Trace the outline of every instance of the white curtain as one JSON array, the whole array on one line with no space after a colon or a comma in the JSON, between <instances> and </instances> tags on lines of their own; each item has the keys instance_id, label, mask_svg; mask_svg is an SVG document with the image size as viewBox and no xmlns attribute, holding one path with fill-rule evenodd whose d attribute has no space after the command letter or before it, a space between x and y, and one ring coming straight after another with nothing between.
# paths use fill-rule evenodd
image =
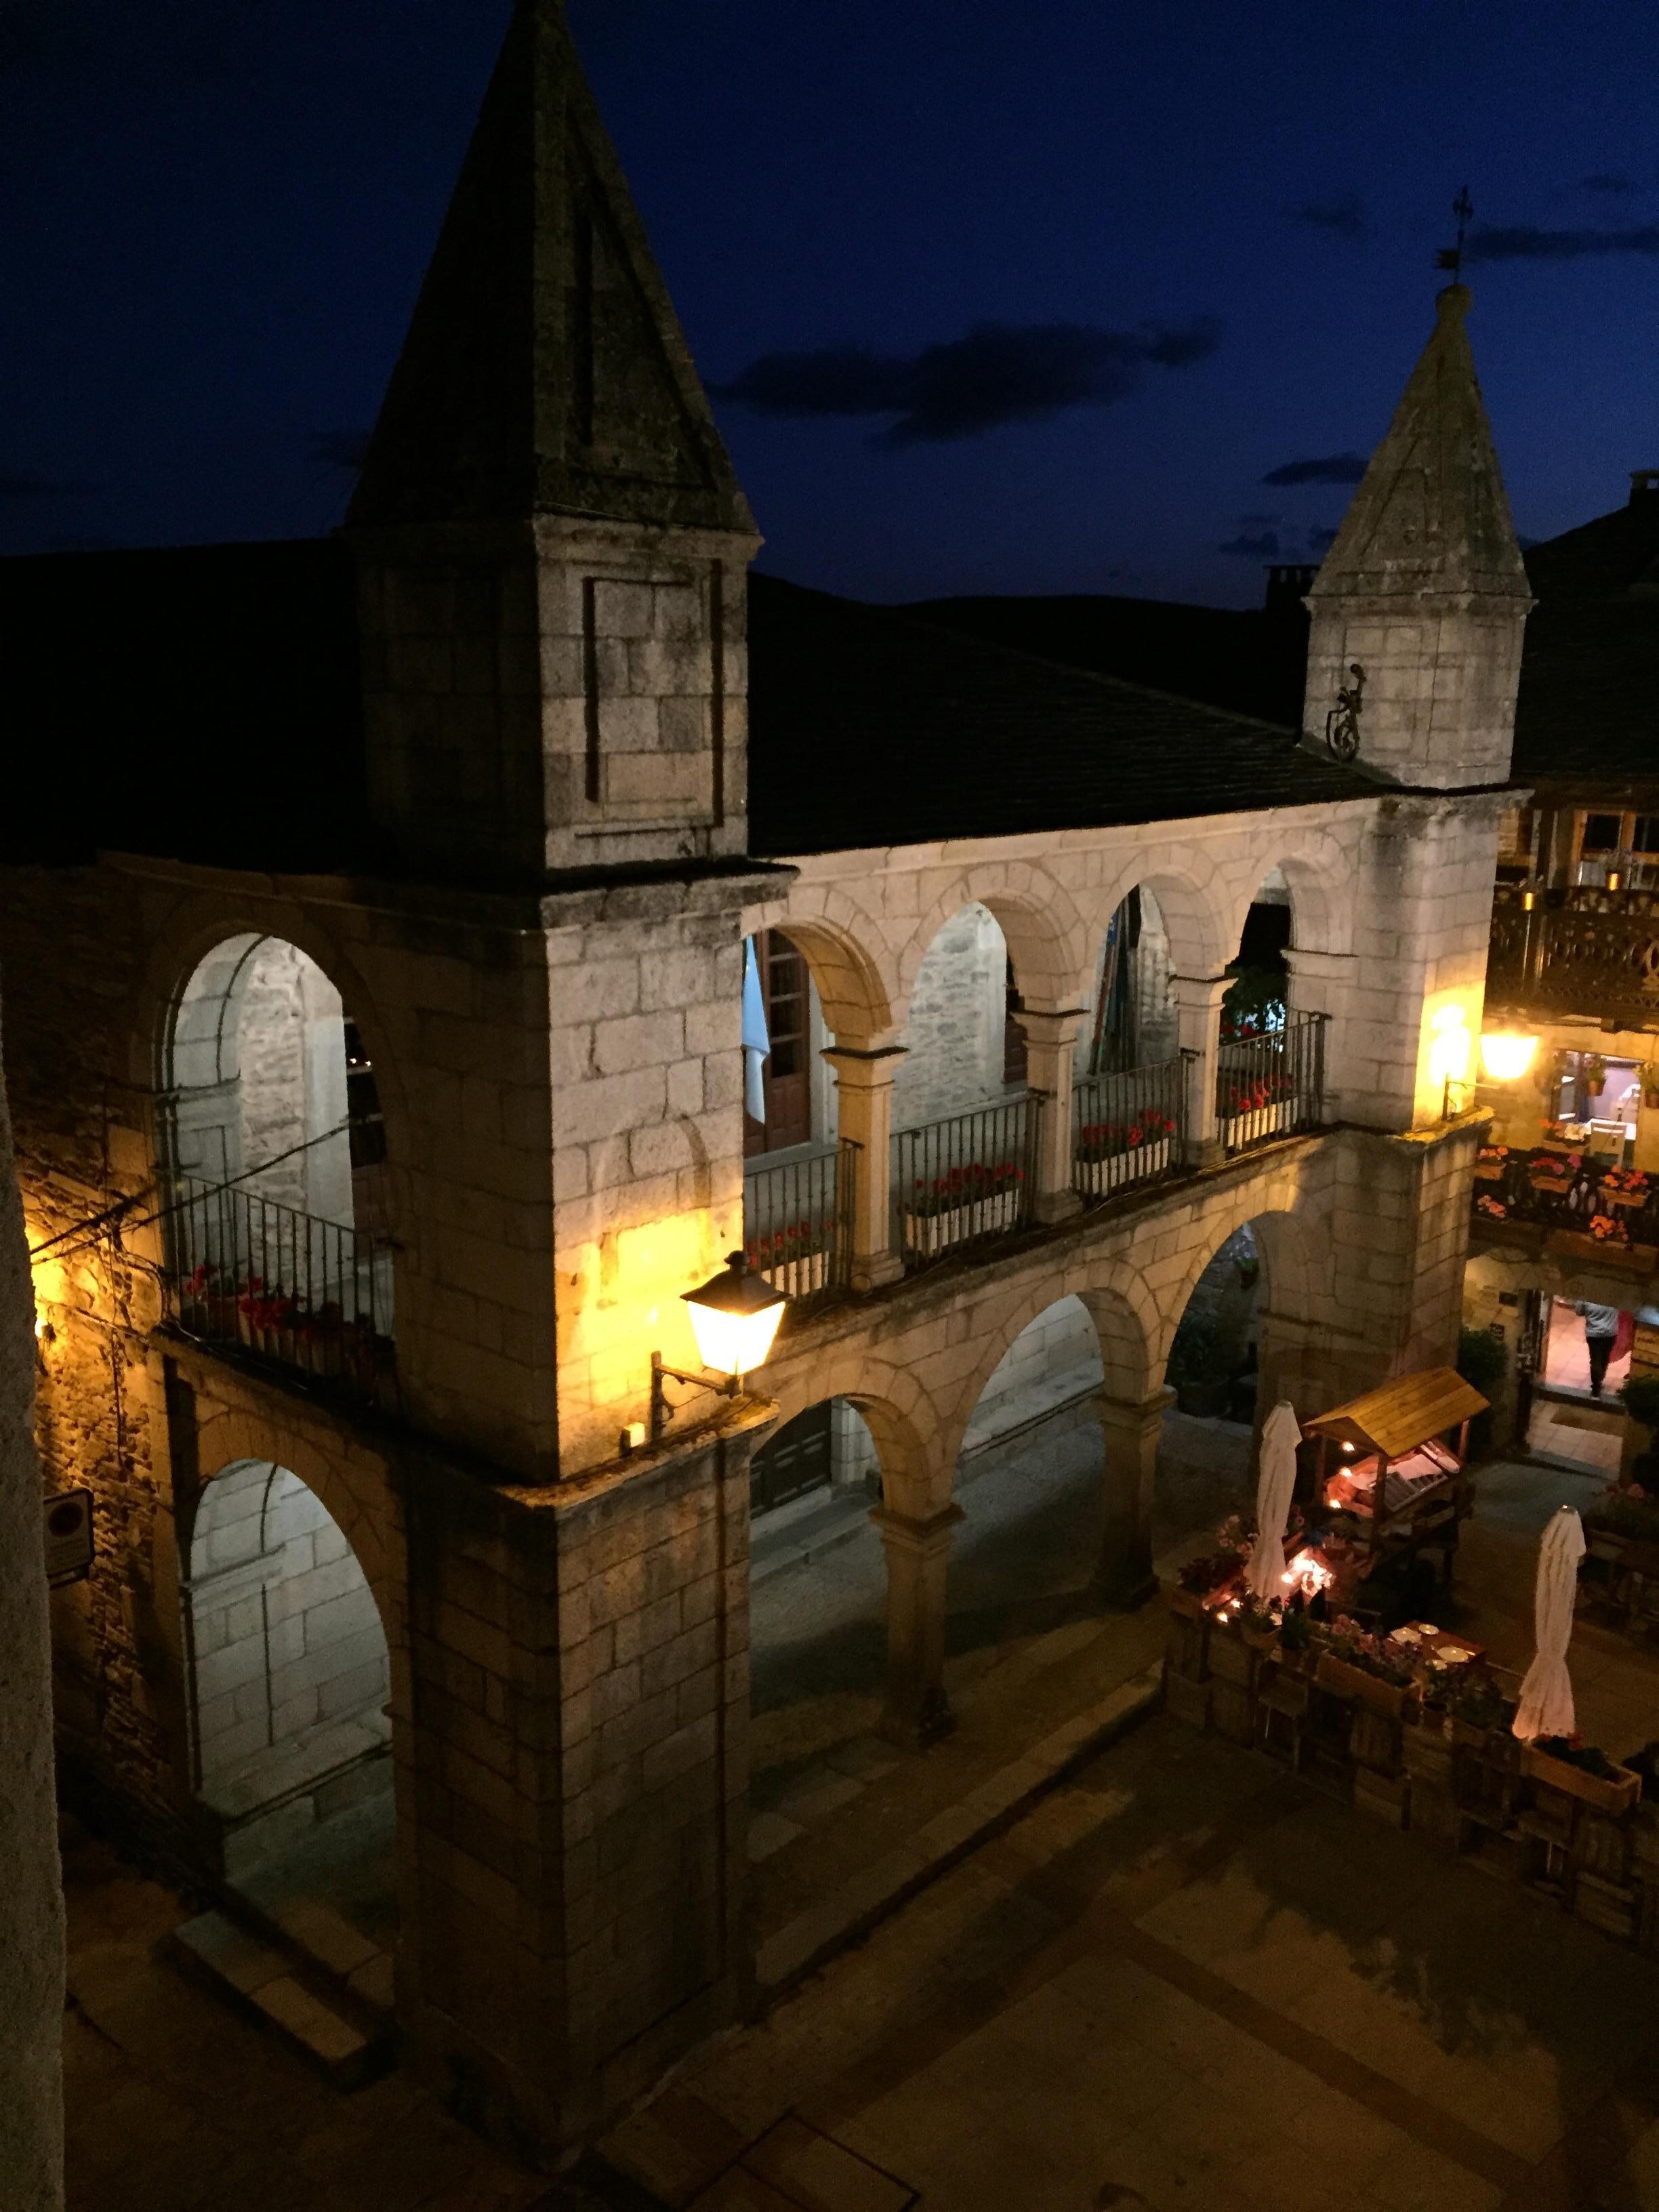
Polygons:
<instances>
[{"instance_id":1,"label":"white curtain","mask_svg":"<svg viewBox=\"0 0 1659 2212\"><path fill-rule=\"evenodd\" d=\"M1291 1403L1281 1400L1276 1403L1264 1425L1260 1453L1257 1502L1257 1535L1247 1575L1248 1585L1263 1602L1284 1596L1286 1562L1283 1542L1295 1485L1297 1449L1302 1432Z\"/></svg>"},{"instance_id":2,"label":"white curtain","mask_svg":"<svg viewBox=\"0 0 1659 2212\"><path fill-rule=\"evenodd\" d=\"M753 1120L763 1124L766 1118L763 1067L771 1048L754 939L745 939L741 1030L744 1071L744 1090L745 1111Z\"/></svg>"},{"instance_id":3,"label":"white curtain","mask_svg":"<svg viewBox=\"0 0 1659 2212\"><path fill-rule=\"evenodd\" d=\"M1574 1698L1565 1657L1572 1628L1578 1569L1586 1547L1577 1512L1564 1505L1547 1524L1540 1541L1534 1594L1536 1655L1524 1679L1512 1733L1522 1740L1571 1735L1576 1724Z\"/></svg>"}]
</instances>

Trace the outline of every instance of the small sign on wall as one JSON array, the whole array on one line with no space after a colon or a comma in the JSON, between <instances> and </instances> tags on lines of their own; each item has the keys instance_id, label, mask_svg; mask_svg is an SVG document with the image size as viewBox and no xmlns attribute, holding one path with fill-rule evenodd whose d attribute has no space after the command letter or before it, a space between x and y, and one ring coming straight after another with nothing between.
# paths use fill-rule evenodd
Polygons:
<instances>
[{"instance_id":1,"label":"small sign on wall","mask_svg":"<svg viewBox=\"0 0 1659 2212\"><path fill-rule=\"evenodd\" d=\"M50 1495L44 1500L46 1563L49 1587L56 1588L86 1577L89 1573L94 1556L93 1492L89 1489L82 1488Z\"/></svg>"}]
</instances>

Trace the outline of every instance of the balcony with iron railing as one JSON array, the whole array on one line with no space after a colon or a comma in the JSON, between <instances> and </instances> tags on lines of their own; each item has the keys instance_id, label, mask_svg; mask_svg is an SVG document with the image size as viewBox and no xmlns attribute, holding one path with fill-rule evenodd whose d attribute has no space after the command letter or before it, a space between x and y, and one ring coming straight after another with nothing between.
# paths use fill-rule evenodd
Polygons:
<instances>
[{"instance_id":1,"label":"balcony with iron railing","mask_svg":"<svg viewBox=\"0 0 1659 2212\"><path fill-rule=\"evenodd\" d=\"M1161 1063L1090 1076L1074 1085L1073 1133L1073 1187L1086 1206L1094 1205L1129 1189L1160 1182L1186 1171L1187 1097L1194 1055L1182 1054Z\"/></svg>"},{"instance_id":2,"label":"balcony with iron railing","mask_svg":"<svg viewBox=\"0 0 1659 2212\"><path fill-rule=\"evenodd\" d=\"M983 1243L1030 1226L1042 1098L1032 1091L900 1131L893 1142L893 1201L899 1248L907 1273L928 1266L955 1249Z\"/></svg>"},{"instance_id":3,"label":"balcony with iron railing","mask_svg":"<svg viewBox=\"0 0 1659 2212\"><path fill-rule=\"evenodd\" d=\"M1290 1015L1278 1030L1221 1044L1217 1073L1216 1112L1219 1139L1229 1158L1317 1125L1323 1115L1326 1015Z\"/></svg>"},{"instance_id":4,"label":"balcony with iron railing","mask_svg":"<svg viewBox=\"0 0 1659 2212\"><path fill-rule=\"evenodd\" d=\"M1582 1017L1636 1030L1659 1019L1659 890L1583 886L1544 890L1517 884L1499 884L1494 896L1486 979L1486 1006L1542 1018Z\"/></svg>"},{"instance_id":5,"label":"balcony with iron railing","mask_svg":"<svg viewBox=\"0 0 1659 2212\"><path fill-rule=\"evenodd\" d=\"M392 1324L392 1248L389 1240L305 1213L240 1185L211 1185L178 1175L166 1187L162 1215L167 1255L164 1274L165 1311L173 1327L207 1343L231 1347L385 1411L396 1411L398 1399Z\"/></svg>"},{"instance_id":6,"label":"balcony with iron railing","mask_svg":"<svg viewBox=\"0 0 1659 2212\"><path fill-rule=\"evenodd\" d=\"M851 1278L851 1220L857 1146L843 1140L772 1161L761 1159L745 1167L744 1180L744 1234L748 1262L789 1300L796 1313L808 1312L848 1292Z\"/></svg>"}]
</instances>

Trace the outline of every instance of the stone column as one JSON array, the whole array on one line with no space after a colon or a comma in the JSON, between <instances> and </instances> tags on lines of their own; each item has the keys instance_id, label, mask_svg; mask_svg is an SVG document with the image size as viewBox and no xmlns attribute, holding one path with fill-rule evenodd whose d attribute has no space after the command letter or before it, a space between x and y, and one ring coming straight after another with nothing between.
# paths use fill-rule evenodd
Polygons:
<instances>
[{"instance_id":1,"label":"stone column","mask_svg":"<svg viewBox=\"0 0 1659 2212\"><path fill-rule=\"evenodd\" d=\"M963 1516L962 1508L953 1503L925 1520L917 1520L884 1506L870 1515L882 1536L888 1565L888 1689L880 1731L906 1749L920 1749L949 1734L954 1727L943 1681L947 1561L953 1529Z\"/></svg>"},{"instance_id":2,"label":"stone column","mask_svg":"<svg viewBox=\"0 0 1659 2212\"><path fill-rule=\"evenodd\" d=\"M1073 1186L1073 1050L1083 1010L1073 1008L1054 1012L1024 1011L1017 1018L1028 1043L1028 1078L1030 1088L1042 1095L1033 1211L1038 1222L1061 1221L1079 1210L1082 1202Z\"/></svg>"},{"instance_id":3,"label":"stone column","mask_svg":"<svg viewBox=\"0 0 1659 2212\"><path fill-rule=\"evenodd\" d=\"M1196 979L1172 975L1169 989L1178 1007L1181 1050L1192 1055L1187 1064L1187 1160L1194 1166L1217 1164L1223 1156L1216 1112L1221 1001L1230 981L1225 976Z\"/></svg>"},{"instance_id":4,"label":"stone column","mask_svg":"<svg viewBox=\"0 0 1659 2212\"><path fill-rule=\"evenodd\" d=\"M1101 1422L1104 1465L1104 1528L1097 1580L1109 1604L1117 1610L1133 1610L1157 1592L1152 1566L1151 1529L1158 1449L1164 1412L1174 1401L1175 1392L1162 1385L1143 1401L1121 1401L1100 1394L1096 1401Z\"/></svg>"},{"instance_id":5,"label":"stone column","mask_svg":"<svg viewBox=\"0 0 1659 2212\"><path fill-rule=\"evenodd\" d=\"M0 1083L0 2202L14 2212L58 2212L63 2203L61 2040L64 1996L64 1926L54 1794L50 1650L40 1478L33 1430L34 1370L33 1301L3 1085Z\"/></svg>"},{"instance_id":6,"label":"stone column","mask_svg":"<svg viewBox=\"0 0 1659 2212\"><path fill-rule=\"evenodd\" d=\"M836 1076L839 1136L859 1146L854 1170L852 1281L854 1290L866 1292L897 1279L902 1272L902 1255L893 1249L891 1191L892 1086L904 1048L897 1046L872 1048L838 1044L823 1053Z\"/></svg>"}]
</instances>

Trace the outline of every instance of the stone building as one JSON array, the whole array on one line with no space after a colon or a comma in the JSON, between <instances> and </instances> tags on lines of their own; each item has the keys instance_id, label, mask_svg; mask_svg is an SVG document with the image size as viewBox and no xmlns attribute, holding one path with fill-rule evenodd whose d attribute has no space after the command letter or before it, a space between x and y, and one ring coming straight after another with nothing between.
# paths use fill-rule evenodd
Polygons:
<instances>
[{"instance_id":1,"label":"stone building","mask_svg":"<svg viewBox=\"0 0 1659 2212\"><path fill-rule=\"evenodd\" d=\"M41 1334L39 1431L52 1485L95 1492L95 1571L54 1599L60 1758L67 1784L170 1863L229 1883L392 1793L397 1933L340 1973L341 2046L386 2010L481 2121L544 2148L586 2134L744 2002L750 1475L757 1450L815 1407L857 1409L878 1468L888 1580L886 1729L912 1748L946 1729L942 1613L957 1465L986 1387L1034 1324L1037 1370L1098 1358L1103 1603L1143 1600L1165 1360L1191 1292L1217 1250L1249 1224L1261 1256L1261 1398L1331 1399L1449 1352L1457 1328L1478 1121L1457 1091L1478 1031L1527 590L1454 289L1312 592L1308 736L757 575L758 541L554 0L520 0L341 538L325 544L16 562L0 580L35 793L7 829L0 899L9 1071ZM792 1301L771 1360L738 1395L696 1395L646 1439L653 1358L693 1364L683 1294L745 1243ZM742 1000L749 942L781 946L809 1103L787 1148L745 1129ZM1259 904L1288 916L1285 1026L1223 1041L1226 970ZM315 2018L316 1983L253 1993L281 2026Z\"/></svg>"}]
</instances>

